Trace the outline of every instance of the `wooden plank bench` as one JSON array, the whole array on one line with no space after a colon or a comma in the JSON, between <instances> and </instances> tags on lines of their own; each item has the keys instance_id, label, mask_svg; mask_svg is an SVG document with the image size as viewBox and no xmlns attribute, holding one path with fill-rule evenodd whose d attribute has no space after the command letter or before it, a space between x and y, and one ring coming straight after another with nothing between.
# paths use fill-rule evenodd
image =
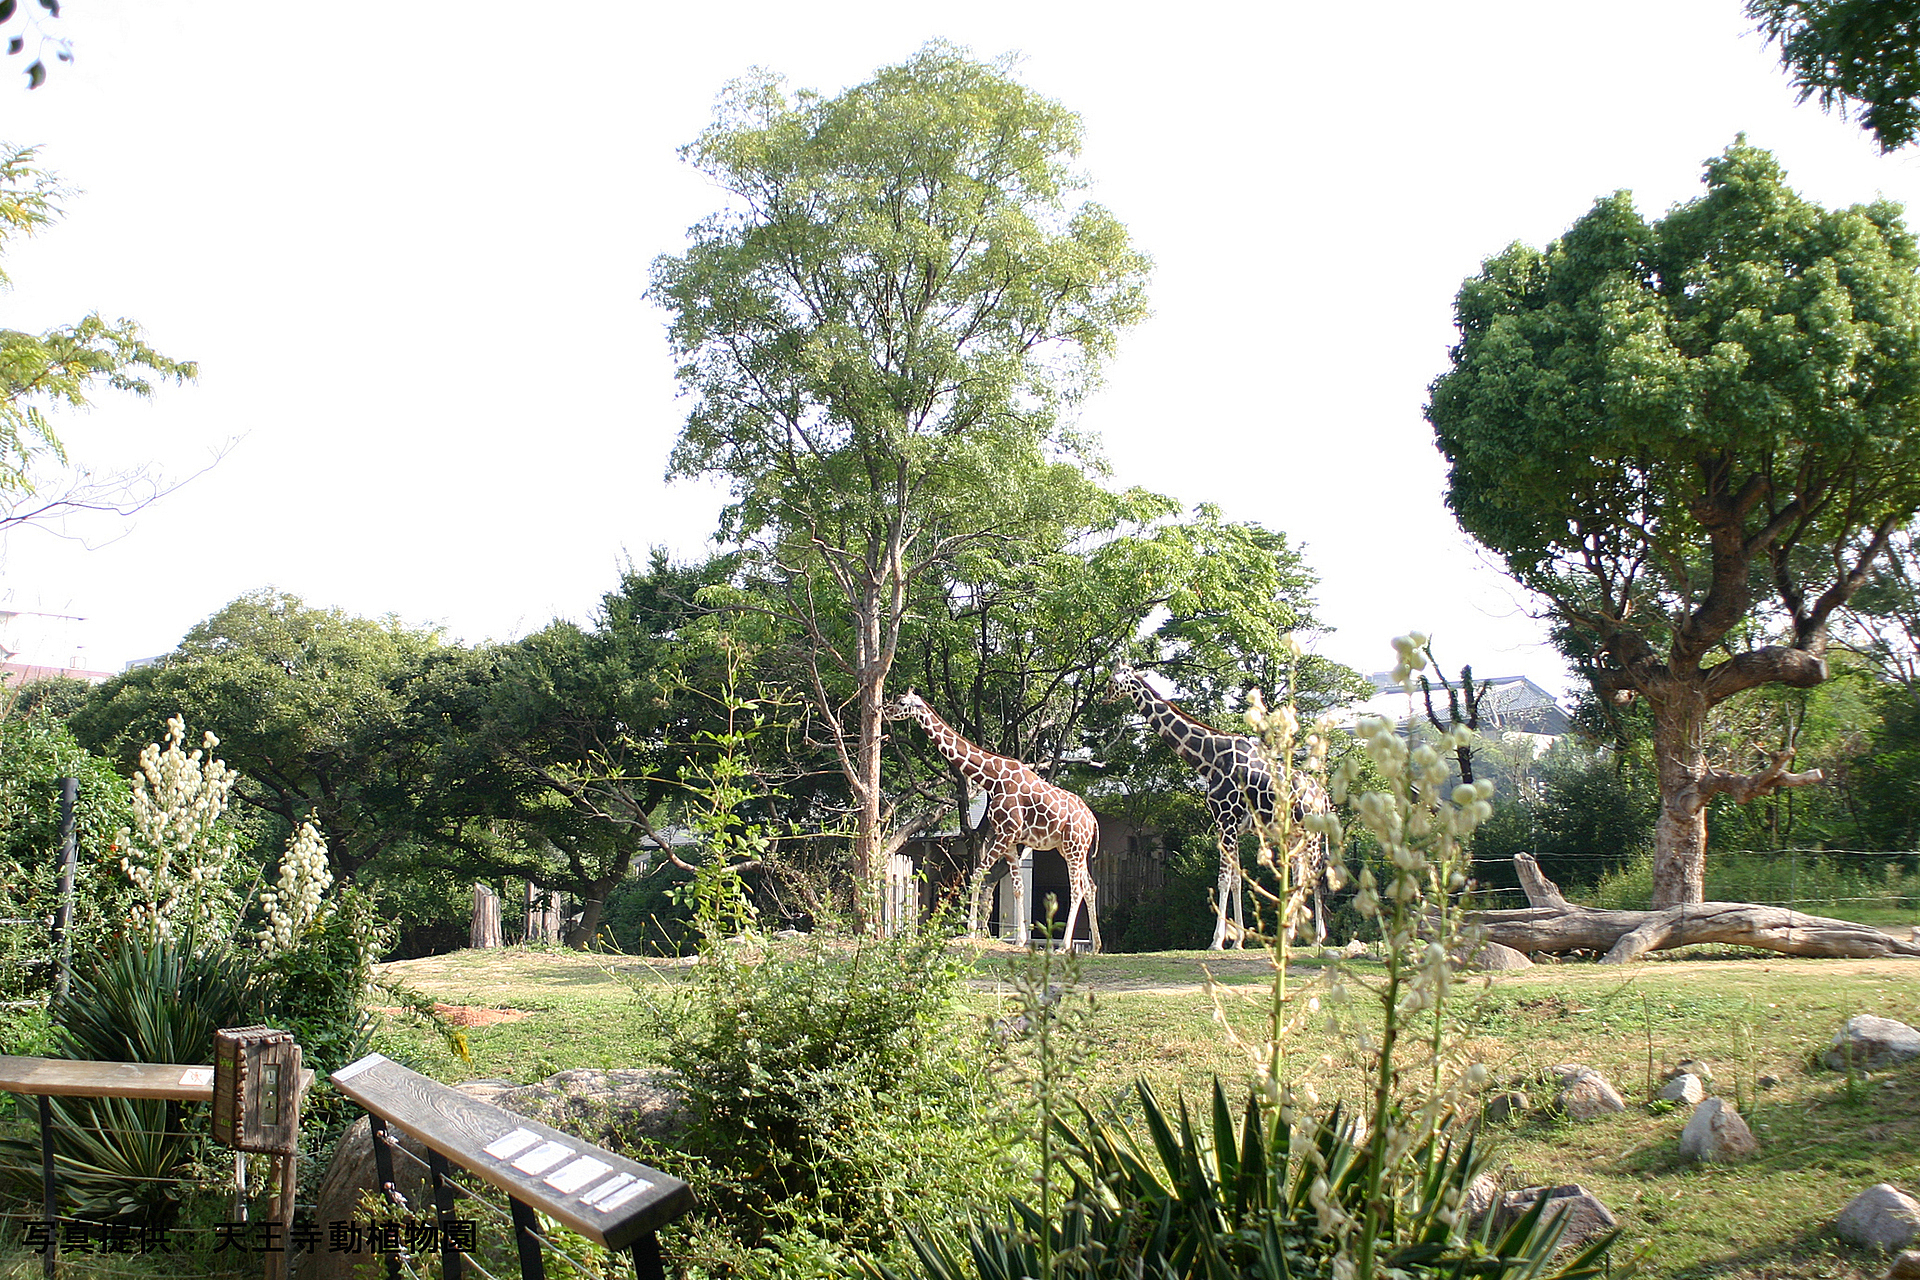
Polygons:
<instances>
[{"instance_id":1,"label":"wooden plank bench","mask_svg":"<svg viewBox=\"0 0 1920 1280\"><path fill-rule=\"evenodd\" d=\"M428 1149L436 1199L442 1217L451 1213L452 1188L447 1179L448 1165L459 1166L508 1195L512 1209L523 1280L544 1280L544 1267L533 1214L537 1211L560 1222L587 1239L614 1251L631 1249L639 1278L665 1280L656 1231L691 1209L693 1194L687 1183L546 1125L471 1098L374 1053L332 1073L334 1087L368 1112L373 1121L376 1168L383 1183L392 1184L391 1156L383 1130L389 1125L415 1138ZM461 1266L458 1252L448 1246L442 1254L446 1280L457 1280Z\"/></svg>"},{"instance_id":2,"label":"wooden plank bench","mask_svg":"<svg viewBox=\"0 0 1920 1280\"><path fill-rule=\"evenodd\" d=\"M44 1275L55 1275L59 1247L56 1228L58 1211L50 1097L113 1097L173 1101L211 1101L214 1068L200 1065L88 1061L0 1055L0 1091L38 1098L42 1161L44 1214L50 1239L44 1257Z\"/></svg>"}]
</instances>

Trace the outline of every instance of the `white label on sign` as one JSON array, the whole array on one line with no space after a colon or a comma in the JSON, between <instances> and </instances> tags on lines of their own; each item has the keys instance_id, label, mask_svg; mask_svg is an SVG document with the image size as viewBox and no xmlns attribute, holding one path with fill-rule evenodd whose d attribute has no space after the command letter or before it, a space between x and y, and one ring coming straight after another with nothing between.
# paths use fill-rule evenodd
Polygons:
<instances>
[{"instance_id":1,"label":"white label on sign","mask_svg":"<svg viewBox=\"0 0 1920 1280\"><path fill-rule=\"evenodd\" d=\"M586 1192L581 1198L591 1207L598 1207L598 1201L606 1198L634 1181L633 1175L621 1173Z\"/></svg>"},{"instance_id":2,"label":"white label on sign","mask_svg":"<svg viewBox=\"0 0 1920 1280\"><path fill-rule=\"evenodd\" d=\"M512 1167L529 1174L542 1174L576 1153L568 1145L556 1141L547 1141L511 1163Z\"/></svg>"},{"instance_id":3,"label":"white label on sign","mask_svg":"<svg viewBox=\"0 0 1920 1280\"><path fill-rule=\"evenodd\" d=\"M389 1060L384 1054L373 1053L334 1072L331 1078L344 1081Z\"/></svg>"},{"instance_id":4,"label":"white label on sign","mask_svg":"<svg viewBox=\"0 0 1920 1280\"><path fill-rule=\"evenodd\" d=\"M184 1071L179 1084L191 1086L208 1085L212 1083L214 1073L214 1069L210 1067L194 1067Z\"/></svg>"},{"instance_id":5,"label":"white label on sign","mask_svg":"<svg viewBox=\"0 0 1920 1280\"><path fill-rule=\"evenodd\" d=\"M588 1156L582 1156L559 1169L545 1179L546 1184L554 1188L564 1195L570 1195L578 1191L611 1168L608 1164Z\"/></svg>"},{"instance_id":6,"label":"white label on sign","mask_svg":"<svg viewBox=\"0 0 1920 1280\"><path fill-rule=\"evenodd\" d=\"M612 1212L653 1186L649 1180L636 1178L632 1184L602 1197L593 1202L593 1207L603 1212Z\"/></svg>"},{"instance_id":7,"label":"white label on sign","mask_svg":"<svg viewBox=\"0 0 1920 1280\"><path fill-rule=\"evenodd\" d=\"M516 1128L483 1148L484 1153L496 1159L505 1160L519 1154L540 1141L539 1135L524 1128Z\"/></svg>"}]
</instances>

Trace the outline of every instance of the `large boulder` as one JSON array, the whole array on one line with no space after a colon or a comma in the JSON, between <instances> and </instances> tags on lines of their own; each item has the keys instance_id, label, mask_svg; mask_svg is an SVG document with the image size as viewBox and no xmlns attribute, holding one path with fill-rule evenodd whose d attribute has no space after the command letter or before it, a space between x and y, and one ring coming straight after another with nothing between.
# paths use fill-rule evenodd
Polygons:
<instances>
[{"instance_id":1,"label":"large boulder","mask_svg":"<svg viewBox=\"0 0 1920 1280\"><path fill-rule=\"evenodd\" d=\"M1890 1184L1882 1183L1868 1188L1853 1199L1835 1219L1835 1231L1843 1239L1856 1245L1890 1252L1906 1248L1920 1238L1920 1202Z\"/></svg>"},{"instance_id":2,"label":"large boulder","mask_svg":"<svg viewBox=\"0 0 1920 1280\"><path fill-rule=\"evenodd\" d=\"M1823 1064L1831 1070L1846 1070L1849 1065L1858 1070L1874 1070L1902 1064L1920 1057L1920 1031L1896 1020L1862 1014L1850 1018L1843 1029L1835 1034L1831 1047L1823 1056Z\"/></svg>"},{"instance_id":3,"label":"large boulder","mask_svg":"<svg viewBox=\"0 0 1920 1280\"><path fill-rule=\"evenodd\" d=\"M1884 1280L1920 1280L1920 1251L1908 1250L1902 1252L1895 1257Z\"/></svg>"},{"instance_id":4,"label":"large boulder","mask_svg":"<svg viewBox=\"0 0 1920 1280\"><path fill-rule=\"evenodd\" d=\"M1711 1096L1699 1104L1681 1134L1680 1149L1682 1155L1706 1163L1725 1163L1753 1155L1758 1149L1757 1141L1742 1117L1721 1099Z\"/></svg>"},{"instance_id":5,"label":"large boulder","mask_svg":"<svg viewBox=\"0 0 1920 1280\"><path fill-rule=\"evenodd\" d=\"M1558 1246L1560 1250L1581 1246L1598 1236L1618 1228L1617 1219L1598 1198L1578 1183L1556 1186L1526 1188L1506 1194L1494 1208L1493 1232L1496 1237L1527 1212L1544 1195L1548 1201L1541 1220L1551 1222L1558 1216L1563 1217L1565 1224Z\"/></svg>"},{"instance_id":6,"label":"large boulder","mask_svg":"<svg viewBox=\"0 0 1920 1280\"><path fill-rule=\"evenodd\" d=\"M1625 1110L1625 1103L1615 1088L1598 1071L1580 1064L1567 1063L1554 1067L1551 1073L1559 1079L1559 1088L1553 1104L1572 1118L1585 1120Z\"/></svg>"},{"instance_id":7,"label":"large boulder","mask_svg":"<svg viewBox=\"0 0 1920 1280\"><path fill-rule=\"evenodd\" d=\"M474 1099L547 1124L599 1145L619 1149L635 1138L670 1140L684 1131L689 1119L675 1073L663 1070L610 1070L572 1069L527 1086L500 1080L473 1080L453 1087ZM364 1196L375 1194L378 1186L369 1118L364 1116L348 1128L336 1146L317 1194L313 1219L323 1227L330 1222L366 1221L368 1215L361 1208ZM426 1148L405 1135L396 1133L394 1143L417 1158L394 1156L395 1188L409 1206L394 1215L432 1217L431 1194L425 1167ZM323 1249L299 1257L299 1280L352 1280L356 1261L364 1265L366 1258Z\"/></svg>"},{"instance_id":8,"label":"large boulder","mask_svg":"<svg viewBox=\"0 0 1920 1280\"><path fill-rule=\"evenodd\" d=\"M1469 955L1455 953L1451 958L1455 966L1478 972L1523 969L1533 967L1533 961L1526 953L1502 944L1488 941L1484 943Z\"/></svg>"}]
</instances>

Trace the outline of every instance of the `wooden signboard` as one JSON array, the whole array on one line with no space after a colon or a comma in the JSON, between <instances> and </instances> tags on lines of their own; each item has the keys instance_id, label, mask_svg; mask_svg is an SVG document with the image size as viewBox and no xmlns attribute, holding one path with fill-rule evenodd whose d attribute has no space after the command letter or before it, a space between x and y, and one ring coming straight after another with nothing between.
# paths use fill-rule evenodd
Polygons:
<instances>
[{"instance_id":1,"label":"wooden signboard","mask_svg":"<svg viewBox=\"0 0 1920 1280\"><path fill-rule=\"evenodd\" d=\"M215 1037L214 1089L210 1128L213 1139L238 1151L282 1155L296 1151L302 1088L302 1051L288 1031L256 1026L217 1030Z\"/></svg>"},{"instance_id":2,"label":"wooden signboard","mask_svg":"<svg viewBox=\"0 0 1920 1280\"><path fill-rule=\"evenodd\" d=\"M514 1200L559 1221L590 1240L613 1250L627 1248L683 1214L693 1205L688 1184L541 1123L476 1100L418 1074L376 1053L334 1072L331 1079L341 1093L387 1123L412 1136L433 1151L507 1193Z\"/></svg>"}]
</instances>

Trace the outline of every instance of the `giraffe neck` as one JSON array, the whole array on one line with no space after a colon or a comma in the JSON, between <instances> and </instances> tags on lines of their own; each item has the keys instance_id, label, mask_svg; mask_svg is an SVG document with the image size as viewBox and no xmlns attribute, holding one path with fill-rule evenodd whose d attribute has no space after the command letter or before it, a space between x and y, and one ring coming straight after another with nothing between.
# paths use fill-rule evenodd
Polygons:
<instances>
[{"instance_id":1,"label":"giraffe neck","mask_svg":"<svg viewBox=\"0 0 1920 1280\"><path fill-rule=\"evenodd\" d=\"M923 726L938 751L966 776L970 783L985 788L997 781L989 767L990 762L999 759L969 741L948 725L923 702L914 707L914 716Z\"/></svg>"},{"instance_id":2,"label":"giraffe neck","mask_svg":"<svg viewBox=\"0 0 1920 1280\"><path fill-rule=\"evenodd\" d=\"M1237 735L1226 734L1204 725L1183 712L1169 700L1158 695L1142 680L1136 680L1128 686L1136 704L1153 729L1189 764L1205 769L1209 763L1201 747L1209 738L1231 742Z\"/></svg>"}]
</instances>

